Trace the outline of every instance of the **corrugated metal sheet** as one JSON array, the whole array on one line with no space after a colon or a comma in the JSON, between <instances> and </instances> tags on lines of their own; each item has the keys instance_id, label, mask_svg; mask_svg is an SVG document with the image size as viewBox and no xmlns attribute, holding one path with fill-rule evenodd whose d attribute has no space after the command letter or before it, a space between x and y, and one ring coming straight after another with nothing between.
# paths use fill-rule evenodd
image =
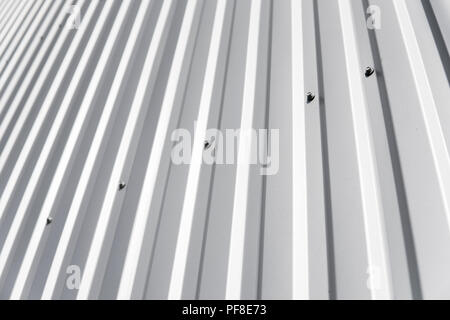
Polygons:
<instances>
[{"instance_id":1,"label":"corrugated metal sheet","mask_svg":"<svg viewBox=\"0 0 450 320\"><path fill-rule=\"evenodd\" d=\"M141 0L32 0L0 0L0 298L107 299L196 299L417 299L450 299L450 91L450 3L446 0ZM247 163L256 140L240 132L236 164L206 164L201 161L206 128L229 129L249 128L279 130L279 171L274 175L261 175L260 167ZM192 147L192 164L176 165L172 160L172 132L179 127L194 132L194 122L197 130Z\"/></svg>"}]
</instances>

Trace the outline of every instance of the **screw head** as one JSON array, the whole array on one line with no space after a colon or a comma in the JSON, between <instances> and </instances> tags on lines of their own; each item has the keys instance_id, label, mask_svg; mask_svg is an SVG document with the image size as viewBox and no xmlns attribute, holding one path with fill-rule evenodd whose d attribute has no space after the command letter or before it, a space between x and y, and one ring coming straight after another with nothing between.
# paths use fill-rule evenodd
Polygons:
<instances>
[{"instance_id":1,"label":"screw head","mask_svg":"<svg viewBox=\"0 0 450 320\"><path fill-rule=\"evenodd\" d=\"M123 190L126 186L126 183L124 182L120 182L119 186L119 190Z\"/></svg>"},{"instance_id":2,"label":"screw head","mask_svg":"<svg viewBox=\"0 0 450 320\"><path fill-rule=\"evenodd\" d=\"M375 72L374 68L371 67L367 67L365 70L365 77L367 78L373 75Z\"/></svg>"},{"instance_id":3,"label":"screw head","mask_svg":"<svg viewBox=\"0 0 450 320\"><path fill-rule=\"evenodd\" d=\"M204 149L206 150L210 148L212 144L210 143L212 142L206 141L204 143Z\"/></svg>"},{"instance_id":4,"label":"screw head","mask_svg":"<svg viewBox=\"0 0 450 320\"><path fill-rule=\"evenodd\" d=\"M46 225L48 225L52 223L53 222L53 218L52 217L48 217L46 221Z\"/></svg>"},{"instance_id":5,"label":"screw head","mask_svg":"<svg viewBox=\"0 0 450 320\"><path fill-rule=\"evenodd\" d=\"M307 98L307 103L311 103L315 98L316 97L314 93L310 92L308 92L306 96Z\"/></svg>"}]
</instances>

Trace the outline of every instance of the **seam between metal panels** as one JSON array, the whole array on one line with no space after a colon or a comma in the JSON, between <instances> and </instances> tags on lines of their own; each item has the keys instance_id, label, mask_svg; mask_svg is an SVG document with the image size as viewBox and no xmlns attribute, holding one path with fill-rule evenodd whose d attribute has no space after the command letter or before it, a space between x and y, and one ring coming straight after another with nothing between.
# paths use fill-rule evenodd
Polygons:
<instances>
[{"instance_id":1,"label":"seam between metal panels","mask_svg":"<svg viewBox=\"0 0 450 320\"><path fill-rule=\"evenodd\" d=\"M319 21L318 0L314 0L313 6L315 21L315 38L318 58L317 59L318 89L320 113L321 138L323 158L322 156L324 171L323 179L326 219L326 226L327 234L326 236L328 277L329 295L329 299L334 300L337 298L336 293L335 259L334 256L333 229L332 212L331 199L329 165L327 132L326 111L325 102L323 97L324 91L322 54L321 33Z\"/></svg>"}]
</instances>

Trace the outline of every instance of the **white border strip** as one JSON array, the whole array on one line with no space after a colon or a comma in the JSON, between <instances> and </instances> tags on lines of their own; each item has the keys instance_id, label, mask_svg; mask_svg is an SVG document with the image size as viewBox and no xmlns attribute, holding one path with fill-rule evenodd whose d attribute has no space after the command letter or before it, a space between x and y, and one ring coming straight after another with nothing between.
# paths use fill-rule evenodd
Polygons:
<instances>
[{"instance_id":1,"label":"white border strip","mask_svg":"<svg viewBox=\"0 0 450 320\"><path fill-rule=\"evenodd\" d=\"M227 277L226 290L226 299L235 300L240 299L241 295L242 275L245 238L249 176L249 168L251 161L251 147L253 142L251 133L253 126L253 120L255 104L257 67L260 31L260 25L262 2L261 0L253 0L251 4L248 45L247 51L245 79L242 110L241 129L239 139L238 156L235 187L234 192L234 203L233 207Z\"/></svg>"}]
</instances>

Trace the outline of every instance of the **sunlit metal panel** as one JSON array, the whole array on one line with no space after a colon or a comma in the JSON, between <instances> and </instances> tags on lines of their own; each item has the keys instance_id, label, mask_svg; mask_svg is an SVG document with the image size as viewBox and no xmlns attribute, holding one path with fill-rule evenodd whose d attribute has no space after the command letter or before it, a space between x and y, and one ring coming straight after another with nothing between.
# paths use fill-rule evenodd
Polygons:
<instances>
[{"instance_id":1,"label":"sunlit metal panel","mask_svg":"<svg viewBox=\"0 0 450 320\"><path fill-rule=\"evenodd\" d=\"M441 0L173 0L0 0L0 299L450 299L450 121L450 2Z\"/></svg>"}]
</instances>

